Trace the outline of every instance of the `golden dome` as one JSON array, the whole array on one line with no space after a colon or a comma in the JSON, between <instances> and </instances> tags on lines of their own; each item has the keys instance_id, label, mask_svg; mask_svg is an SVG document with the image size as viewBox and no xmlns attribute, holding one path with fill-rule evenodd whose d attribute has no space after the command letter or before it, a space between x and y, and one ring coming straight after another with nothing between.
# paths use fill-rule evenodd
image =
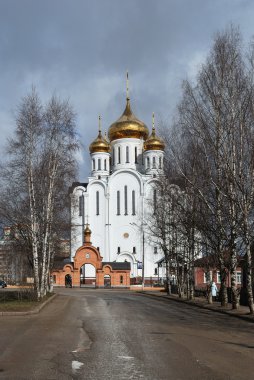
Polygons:
<instances>
[{"instance_id":1,"label":"golden dome","mask_svg":"<svg viewBox=\"0 0 254 380\"><path fill-rule=\"evenodd\" d=\"M90 153L100 152L105 153L103 152L109 153L110 149L110 145L108 141L102 135L100 125L100 116L99 118L99 132L97 138L91 143L89 147Z\"/></svg>"},{"instance_id":2,"label":"golden dome","mask_svg":"<svg viewBox=\"0 0 254 380\"><path fill-rule=\"evenodd\" d=\"M147 139L149 132L147 126L134 115L131 109L130 104L130 100L127 96L127 102L126 107L121 117L115 122L111 125L108 132L109 140L112 141L117 139L126 138L142 138L145 140Z\"/></svg>"},{"instance_id":3,"label":"golden dome","mask_svg":"<svg viewBox=\"0 0 254 380\"><path fill-rule=\"evenodd\" d=\"M152 150L162 150L162 152L165 148L165 144L162 139L159 138L156 134L154 124L154 114L153 116L153 126L151 135L148 138L145 142L144 145L144 149L145 151Z\"/></svg>"}]
</instances>

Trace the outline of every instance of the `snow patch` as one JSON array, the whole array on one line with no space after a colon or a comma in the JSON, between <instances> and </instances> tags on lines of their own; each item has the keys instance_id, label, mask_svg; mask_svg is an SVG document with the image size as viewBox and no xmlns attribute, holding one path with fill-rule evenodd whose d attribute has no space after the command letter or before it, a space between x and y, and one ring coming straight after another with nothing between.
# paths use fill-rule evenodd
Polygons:
<instances>
[{"instance_id":1,"label":"snow patch","mask_svg":"<svg viewBox=\"0 0 254 380\"><path fill-rule=\"evenodd\" d=\"M72 370L75 375L76 371L80 369L84 364L84 363L77 361L72 361Z\"/></svg>"},{"instance_id":2,"label":"snow patch","mask_svg":"<svg viewBox=\"0 0 254 380\"><path fill-rule=\"evenodd\" d=\"M123 359L127 360L134 359L134 357L126 356L118 356L119 359Z\"/></svg>"}]
</instances>

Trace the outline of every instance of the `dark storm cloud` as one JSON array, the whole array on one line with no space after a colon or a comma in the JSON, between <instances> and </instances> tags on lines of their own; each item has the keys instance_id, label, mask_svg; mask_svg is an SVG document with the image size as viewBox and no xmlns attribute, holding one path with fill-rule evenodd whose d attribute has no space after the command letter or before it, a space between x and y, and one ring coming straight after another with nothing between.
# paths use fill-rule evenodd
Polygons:
<instances>
[{"instance_id":1,"label":"dark storm cloud","mask_svg":"<svg viewBox=\"0 0 254 380\"><path fill-rule=\"evenodd\" d=\"M246 41L251 37L254 6L253 1L235 0L71 0L0 0L0 85L1 91L0 104L1 146L13 130L13 118L11 110L15 108L21 97L28 92L32 84L36 86L44 101L54 92L63 97L69 98L78 115L78 128L86 150L81 168L80 180L89 173L88 148L89 144L96 135L98 113L102 114L103 126L105 130L122 113L125 101L125 70L129 69L132 105L136 115L150 125L152 112L157 113L157 119L161 119L169 122L180 94L181 81L187 77L194 77L200 64L204 59L211 45L212 38L215 32L224 28L231 22L239 25Z\"/></svg>"}]
</instances>

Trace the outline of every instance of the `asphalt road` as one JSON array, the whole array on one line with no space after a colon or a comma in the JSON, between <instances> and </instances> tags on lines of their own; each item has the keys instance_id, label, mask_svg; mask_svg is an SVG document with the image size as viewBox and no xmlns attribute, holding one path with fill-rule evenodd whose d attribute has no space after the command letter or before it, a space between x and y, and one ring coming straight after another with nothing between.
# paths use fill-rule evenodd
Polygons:
<instances>
[{"instance_id":1,"label":"asphalt road","mask_svg":"<svg viewBox=\"0 0 254 380\"><path fill-rule=\"evenodd\" d=\"M20 317L0 317L0 379L10 380L15 379L23 380L38 379L71 379L102 380L143 379L148 380L170 379L174 380L183 379L212 379L254 379L254 324L228 316L170 301L152 298L127 291L76 289L58 289L59 296L43 309L39 315Z\"/></svg>"}]
</instances>

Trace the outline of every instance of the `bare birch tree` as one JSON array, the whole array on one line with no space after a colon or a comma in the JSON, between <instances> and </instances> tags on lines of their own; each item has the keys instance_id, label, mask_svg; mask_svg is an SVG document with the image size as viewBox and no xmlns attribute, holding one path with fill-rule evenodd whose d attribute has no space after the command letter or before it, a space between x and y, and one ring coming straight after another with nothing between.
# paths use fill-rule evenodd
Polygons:
<instances>
[{"instance_id":1,"label":"bare birch tree","mask_svg":"<svg viewBox=\"0 0 254 380\"><path fill-rule=\"evenodd\" d=\"M186 81L183 87L183 98L179 107L179 116L177 121L178 141L171 150L179 171L190 188L197 193L206 216L204 225L209 228L203 230L203 235L218 258L221 275L221 285L222 305L226 304L226 275L228 268L231 273L232 307L239 308L239 292L237 286L236 272L239 258L242 253L238 247L239 240L243 240L248 264L248 273L250 273L250 255L251 229L253 218L253 102L253 68L246 66L240 35L236 28L232 27L226 31L217 35L210 53L198 76L196 86ZM251 284L251 276L248 275L248 295L250 311L253 312L253 298ZM190 165L191 160L185 158L192 155L193 147L195 148L195 155L200 159L194 170ZM226 252L231 257L229 269L225 262Z\"/></svg>"},{"instance_id":2,"label":"bare birch tree","mask_svg":"<svg viewBox=\"0 0 254 380\"><path fill-rule=\"evenodd\" d=\"M9 141L8 150L9 160L2 170L2 197L0 207L1 218L20 229L20 236L24 235L31 247L31 254L34 274L35 288L39 299L45 295L49 284L49 274L54 254L56 240L59 239L59 226L61 226L68 185L73 178L76 170L75 151L79 148L75 132L75 116L70 105L66 101L62 101L53 96L47 105L43 106L34 88L31 93L23 99L17 111L15 137Z\"/></svg>"}]
</instances>

